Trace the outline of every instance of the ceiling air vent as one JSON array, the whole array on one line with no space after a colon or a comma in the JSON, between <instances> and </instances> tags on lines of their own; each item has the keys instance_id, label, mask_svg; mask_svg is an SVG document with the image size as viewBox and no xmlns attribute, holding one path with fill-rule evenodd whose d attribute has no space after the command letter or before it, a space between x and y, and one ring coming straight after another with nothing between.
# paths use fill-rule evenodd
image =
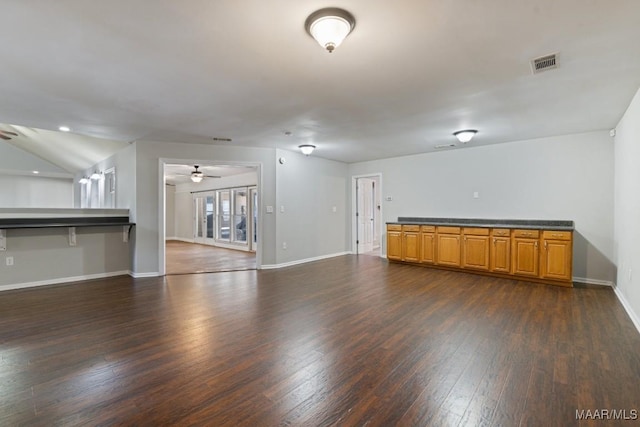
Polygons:
<instances>
[{"instance_id":1,"label":"ceiling air vent","mask_svg":"<svg viewBox=\"0 0 640 427\"><path fill-rule=\"evenodd\" d=\"M231 138L213 137L212 140L218 142L231 142L232 140Z\"/></svg>"},{"instance_id":2,"label":"ceiling air vent","mask_svg":"<svg viewBox=\"0 0 640 427\"><path fill-rule=\"evenodd\" d=\"M557 54L550 54L531 60L532 73L535 74L548 70L557 68Z\"/></svg>"},{"instance_id":3,"label":"ceiling air vent","mask_svg":"<svg viewBox=\"0 0 640 427\"><path fill-rule=\"evenodd\" d=\"M455 147L455 144L442 144L438 145L435 145L434 148L437 149L441 149L446 148Z\"/></svg>"}]
</instances>

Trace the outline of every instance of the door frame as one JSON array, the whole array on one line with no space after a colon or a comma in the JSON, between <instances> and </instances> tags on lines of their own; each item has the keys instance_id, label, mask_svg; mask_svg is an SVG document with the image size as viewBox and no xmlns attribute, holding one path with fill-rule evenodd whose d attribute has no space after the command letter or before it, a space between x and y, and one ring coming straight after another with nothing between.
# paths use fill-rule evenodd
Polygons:
<instances>
[{"instance_id":1,"label":"door frame","mask_svg":"<svg viewBox=\"0 0 640 427\"><path fill-rule=\"evenodd\" d=\"M378 185L376 191L380 200L379 220L378 229L379 243L378 252L378 256L383 257L382 247L383 248L382 240L384 220L382 198L383 178L382 173L370 173L368 174L353 175L352 178L351 201L351 228L352 232L351 247L352 248L351 253L358 255L358 247L357 243L358 239L358 223L356 215L358 207L357 202L358 195L357 192L357 181L361 178L373 178L377 179Z\"/></svg>"},{"instance_id":2,"label":"door frame","mask_svg":"<svg viewBox=\"0 0 640 427\"><path fill-rule=\"evenodd\" d=\"M224 161L193 159L159 158L158 161L158 221L159 226L158 241L158 267L160 276L166 275L166 196L165 169L165 165L170 164L194 164L211 166L222 165L231 165L246 166L256 168L257 182L256 186L258 193L258 230L257 237L258 241L256 249L256 269L262 269L262 252L264 248L262 246L264 229L262 212L264 212L262 192L263 184L263 167L262 162Z\"/></svg>"}]
</instances>

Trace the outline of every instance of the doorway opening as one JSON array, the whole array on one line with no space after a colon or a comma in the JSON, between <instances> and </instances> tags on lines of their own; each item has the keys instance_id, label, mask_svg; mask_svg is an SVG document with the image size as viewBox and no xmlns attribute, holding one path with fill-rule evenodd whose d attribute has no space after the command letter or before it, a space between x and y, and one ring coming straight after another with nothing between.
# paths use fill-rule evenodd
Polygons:
<instances>
[{"instance_id":1,"label":"doorway opening","mask_svg":"<svg viewBox=\"0 0 640 427\"><path fill-rule=\"evenodd\" d=\"M374 174L370 175L353 177L354 210L353 221L353 244L355 249L355 253L359 255L366 255L381 256L382 215L381 192L381 188L382 174Z\"/></svg>"},{"instance_id":2,"label":"doorway opening","mask_svg":"<svg viewBox=\"0 0 640 427\"><path fill-rule=\"evenodd\" d=\"M166 275L177 274L206 273L257 269L259 248L259 166L240 164L216 164L204 162L164 163L165 198L164 249L164 271Z\"/></svg>"}]
</instances>

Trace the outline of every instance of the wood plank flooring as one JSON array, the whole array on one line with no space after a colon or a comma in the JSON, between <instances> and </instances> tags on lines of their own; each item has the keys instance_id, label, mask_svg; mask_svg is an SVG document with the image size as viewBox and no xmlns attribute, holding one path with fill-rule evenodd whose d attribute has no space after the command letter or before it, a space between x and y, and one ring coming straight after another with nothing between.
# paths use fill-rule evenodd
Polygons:
<instances>
[{"instance_id":1,"label":"wood plank flooring","mask_svg":"<svg viewBox=\"0 0 640 427\"><path fill-rule=\"evenodd\" d=\"M182 274L199 273L256 269L256 257L255 253L216 247L208 245L195 244L179 241L166 241L166 274Z\"/></svg>"},{"instance_id":2,"label":"wood plank flooring","mask_svg":"<svg viewBox=\"0 0 640 427\"><path fill-rule=\"evenodd\" d=\"M0 293L0 425L48 426L57 425L354 426L543 426L608 425L604 422L576 421L576 410L626 410L627 417L640 408L640 336L609 287L565 288L396 264L371 256L345 256L277 270L248 271L138 279L124 277ZM635 422L612 421L610 425L631 425Z\"/></svg>"}]
</instances>

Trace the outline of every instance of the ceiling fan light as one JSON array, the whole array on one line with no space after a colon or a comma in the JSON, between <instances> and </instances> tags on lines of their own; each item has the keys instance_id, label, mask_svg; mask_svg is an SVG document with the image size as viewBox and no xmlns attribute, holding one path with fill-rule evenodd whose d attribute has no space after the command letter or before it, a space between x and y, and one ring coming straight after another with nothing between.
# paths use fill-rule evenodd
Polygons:
<instances>
[{"instance_id":1,"label":"ceiling fan light","mask_svg":"<svg viewBox=\"0 0 640 427\"><path fill-rule=\"evenodd\" d=\"M457 137L458 140L462 143L466 143L470 141L475 135L475 134L479 131L471 129L467 129L469 130L462 130L454 132L453 135Z\"/></svg>"},{"instance_id":2,"label":"ceiling fan light","mask_svg":"<svg viewBox=\"0 0 640 427\"><path fill-rule=\"evenodd\" d=\"M190 178L194 183L198 183L202 181L204 177L201 172L198 174L192 174Z\"/></svg>"},{"instance_id":3,"label":"ceiling fan light","mask_svg":"<svg viewBox=\"0 0 640 427\"><path fill-rule=\"evenodd\" d=\"M325 49L330 53L338 46L339 46L353 29L355 25L355 19L350 13L342 9L336 8L325 8L315 12L308 17L305 23L305 27L308 33Z\"/></svg>"},{"instance_id":4,"label":"ceiling fan light","mask_svg":"<svg viewBox=\"0 0 640 427\"><path fill-rule=\"evenodd\" d=\"M303 144L298 147L304 155L309 156L314 150L316 148L315 145L309 144Z\"/></svg>"}]
</instances>

